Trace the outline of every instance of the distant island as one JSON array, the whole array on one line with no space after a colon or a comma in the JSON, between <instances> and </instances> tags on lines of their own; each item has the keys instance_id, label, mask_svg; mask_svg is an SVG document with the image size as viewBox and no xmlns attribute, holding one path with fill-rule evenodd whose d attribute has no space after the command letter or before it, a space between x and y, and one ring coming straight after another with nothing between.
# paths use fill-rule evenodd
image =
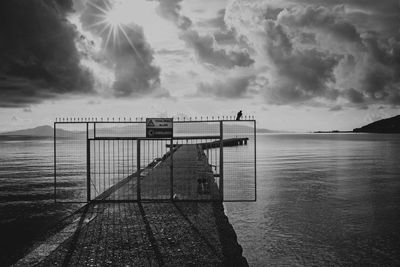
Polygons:
<instances>
[{"instance_id":1,"label":"distant island","mask_svg":"<svg viewBox=\"0 0 400 267\"><path fill-rule=\"evenodd\" d=\"M312 133L325 133L323 134L328 133L352 133L352 131L345 131L333 130L331 131L315 131Z\"/></svg>"},{"instance_id":2,"label":"distant island","mask_svg":"<svg viewBox=\"0 0 400 267\"><path fill-rule=\"evenodd\" d=\"M363 133L400 133L400 115L398 115L393 117L376 121L362 127L353 129L353 132L358 133L358 132Z\"/></svg>"}]
</instances>

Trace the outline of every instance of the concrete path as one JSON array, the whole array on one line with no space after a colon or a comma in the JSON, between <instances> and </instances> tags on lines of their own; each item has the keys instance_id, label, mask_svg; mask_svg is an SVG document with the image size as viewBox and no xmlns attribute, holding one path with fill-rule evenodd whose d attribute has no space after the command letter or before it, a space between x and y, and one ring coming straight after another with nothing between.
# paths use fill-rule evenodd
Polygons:
<instances>
[{"instance_id":1,"label":"concrete path","mask_svg":"<svg viewBox=\"0 0 400 267\"><path fill-rule=\"evenodd\" d=\"M31 253L19 261L15 266L247 266L247 261L242 255L242 250L237 241L235 232L225 216L221 202L169 202L115 203L92 203L85 206L76 216L75 220L62 231L46 241ZM186 199L210 199L217 196L218 191L210 168L207 163L203 151L194 145L183 145L173 155L174 173L174 190L179 198ZM170 157L151 171L141 180L143 196L151 198L165 195L168 200L170 196L169 188L170 184ZM123 196L136 193L136 183L127 183L109 196L113 199L117 196ZM197 178L206 179L208 185L208 193L199 192Z\"/></svg>"},{"instance_id":2,"label":"concrete path","mask_svg":"<svg viewBox=\"0 0 400 267\"><path fill-rule=\"evenodd\" d=\"M141 200L167 200L171 199L171 159L172 161L172 176L173 190L172 195L181 200L219 200L219 194L218 189L214 180L214 176L210 166L204 153L200 146L196 145L180 145L173 154L173 158L169 157L158 164L155 168L146 170L142 173L141 186ZM110 200L133 200L137 199L136 181L135 177L106 198ZM199 179L206 182L199 184L198 181Z\"/></svg>"}]
</instances>

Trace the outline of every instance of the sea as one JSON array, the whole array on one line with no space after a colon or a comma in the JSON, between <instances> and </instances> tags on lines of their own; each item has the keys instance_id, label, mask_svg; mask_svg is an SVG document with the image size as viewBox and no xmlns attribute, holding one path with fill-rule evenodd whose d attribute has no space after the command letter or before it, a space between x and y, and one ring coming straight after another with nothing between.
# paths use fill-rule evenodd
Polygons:
<instances>
[{"instance_id":1,"label":"sea","mask_svg":"<svg viewBox=\"0 0 400 267\"><path fill-rule=\"evenodd\" d=\"M257 169L256 202L224 202L225 211L236 232L246 258L251 266L400 266L400 135L390 134L364 134L342 133L320 134L257 134ZM44 138L26 139L0 136L0 266L9 266L38 243L54 225L80 207L83 203L54 203L53 140ZM73 172L85 168L84 161L74 159L64 166L71 169L70 180L63 180L63 198L82 194L82 183L81 172Z\"/></svg>"}]
</instances>

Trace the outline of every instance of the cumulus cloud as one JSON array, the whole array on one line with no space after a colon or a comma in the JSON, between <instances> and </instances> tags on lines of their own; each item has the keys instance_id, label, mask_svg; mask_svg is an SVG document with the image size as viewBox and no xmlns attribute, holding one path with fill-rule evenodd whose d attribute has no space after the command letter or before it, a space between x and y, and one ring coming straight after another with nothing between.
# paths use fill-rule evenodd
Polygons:
<instances>
[{"instance_id":1,"label":"cumulus cloud","mask_svg":"<svg viewBox=\"0 0 400 267\"><path fill-rule=\"evenodd\" d=\"M0 107L20 107L35 103L39 103L45 99L54 98L67 93L93 93L92 78L89 72L81 66L79 53L76 48L75 41L78 35L73 25L66 20L67 13L71 11L72 1L46 1L42 0L32 1L14 0L16 1L1 1L0 8Z\"/></svg>"},{"instance_id":2,"label":"cumulus cloud","mask_svg":"<svg viewBox=\"0 0 400 267\"><path fill-rule=\"evenodd\" d=\"M101 38L102 46L102 52L98 53L88 50L87 53L91 55L92 59L101 64L108 65L113 72L115 80L112 86L112 94L117 97L140 96L151 94L159 94L161 91L163 96L169 95L164 89L160 88L160 68L154 64L154 52L144 35L143 28L133 23L112 28L112 26L101 24L101 16L104 16L104 9L107 10L111 4L108 0L98 0L87 3L83 2L84 6L84 10L80 16L80 20L84 29L92 34ZM115 39L110 35L117 36Z\"/></svg>"},{"instance_id":3,"label":"cumulus cloud","mask_svg":"<svg viewBox=\"0 0 400 267\"><path fill-rule=\"evenodd\" d=\"M246 67L252 65L254 61L247 52L239 51L228 51L224 49L214 47L214 40L212 36L204 35L206 36L200 36L197 31L191 30L186 30L181 36L182 40L184 40L188 46L194 48L197 56L202 62L211 64L215 66L228 68L232 68L235 66L239 66Z\"/></svg>"},{"instance_id":4,"label":"cumulus cloud","mask_svg":"<svg viewBox=\"0 0 400 267\"><path fill-rule=\"evenodd\" d=\"M312 6L284 9L280 12L277 18L278 23L292 27L302 27L310 29L316 29L320 30L325 34L331 34L337 42L345 41L354 42L360 42L361 40L358 32L354 25L343 19L344 13L344 6L342 5L332 9L321 6Z\"/></svg>"},{"instance_id":5,"label":"cumulus cloud","mask_svg":"<svg viewBox=\"0 0 400 267\"><path fill-rule=\"evenodd\" d=\"M248 96L252 91L251 87L256 75L250 74L252 75L245 75L241 77L230 77L222 81L218 80L211 83L201 83L198 85L197 96L209 96L213 97L214 96L220 98L240 98Z\"/></svg>"},{"instance_id":6,"label":"cumulus cloud","mask_svg":"<svg viewBox=\"0 0 400 267\"><path fill-rule=\"evenodd\" d=\"M225 39L225 44L228 39L231 43L236 38L232 31L227 29L225 24L223 21L224 10L218 12L217 18L204 22L205 24L214 26L221 29L214 36L209 34L204 35L200 35L199 32L192 27L192 21L187 17L181 14L181 0L169 0L165 1L161 0L157 10L160 15L161 16L175 23L181 31L180 37L186 44L186 45L194 50L197 57L202 63L211 64L217 67L232 68L236 66L245 67L252 65L254 61L245 49L229 49L218 47L215 40L222 41Z\"/></svg>"},{"instance_id":7,"label":"cumulus cloud","mask_svg":"<svg viewBox=\"0 0 400 267\"><path fill-rule=\"evenodd\" d=\"M302 50L294 48L289 36L281 25L268 20L265 24L265 51L268 55L275 68L275 75L273 83L268 89L267 93L269 102L280 104L286 104L296 102L305 101L318 96L332 96L331 90L329 90L328 83L335 82L334 69L338 63L339 59L337 56L322 52L315 49L306 49Z\"/></svg>"},{"instance_id":8,"label":"cumulus cloud","mask_svg":"<svg viewBox=\"0 0 400 267\"><path fill-rule=\"evenodd\" d=\"M192 22L188 17L181 15L181 7L180 2L181 4L182 0L161 0L159 6L157 7L157 11L159 15L165 18L165 19L173 21L180 29L185 30L189 28L192 24Z\"/></svg>"},{"instance_id":9,"label":"cumulus cloud","mask_svg":"<svg viewBox=\"0 0 400 267\"><path fill-rule=\"evenodd\" d=\"M370 0L364 1L358 0L344 1L340 0L324 1L309 0L287 1L232 1L227 8L225 19L231 28L235 28L239 34L247 37L249 43L255 47L258 55L256 65L266 64L268 68L264 74L268 81L260 90L266 97L267 102L275 104L315 104L315 101L331 106L344 101L349 105L361 108L377 103L393 106L400 106L400 38L398 29L392 25L399 25L399 17L400 7L397 1L378 2Z\"/></svg>"},{"instance_id":10,"label":"cumulus cloud","mask_svg":"<svg viewBox=\"0 0 400 267\"><path fill-rule=\"evenodd\" d=\"M127 37L121 41L118 48L111 51L113 61L115 62L115 73L114 94L117 96L124 96L145 94L159 88L160 84L160 68L153 64L154 56L153 57L154 52L145 40L143 32L141 28L132 24L131 26L125 29Z\"/></svg>"}]
</instances>

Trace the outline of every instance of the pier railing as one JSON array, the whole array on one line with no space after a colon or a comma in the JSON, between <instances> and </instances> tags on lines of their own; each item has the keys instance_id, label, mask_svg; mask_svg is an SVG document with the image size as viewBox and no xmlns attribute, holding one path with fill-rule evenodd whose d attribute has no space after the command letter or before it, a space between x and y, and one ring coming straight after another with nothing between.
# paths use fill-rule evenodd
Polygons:
<instances>
[{"instance_id":1,"label":"pier railing","mask_svg":"<svg viewBox=\"0 0 400 267\"><path fill-rule=\"evenodd\" d=\"M150 201L165 200L206 201L256 201L256 122L253 118L238 121L230 119L202 120L173 120L173 138L146 138L146 120L122 120L118 121L106 120L58 119L54 124L54 196L56 201L63 202L111 201Z\"/></svg>"}]
</instances>

